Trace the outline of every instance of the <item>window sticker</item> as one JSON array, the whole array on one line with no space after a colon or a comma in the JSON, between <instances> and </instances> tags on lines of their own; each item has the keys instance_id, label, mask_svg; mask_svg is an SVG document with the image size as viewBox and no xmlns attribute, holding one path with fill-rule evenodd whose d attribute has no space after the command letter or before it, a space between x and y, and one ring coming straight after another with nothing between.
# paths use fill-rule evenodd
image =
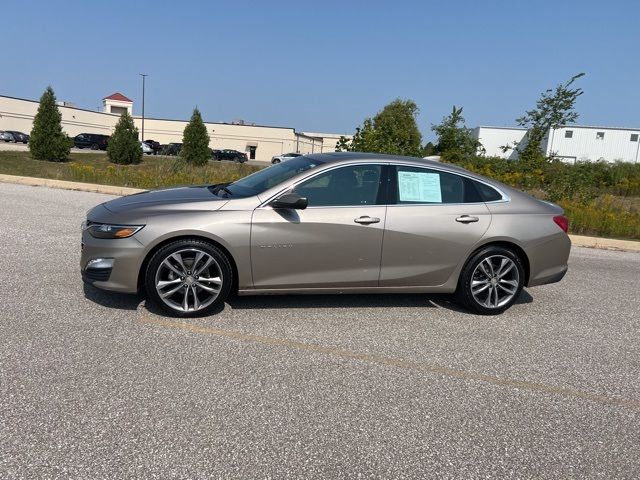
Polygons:
<instances>
[{"instance_id":1,"label":"window sticker","mask_svg":"<svg viewBox=\"0 0 640 480\"><path fill-rule=\"evenodd\" d=\"M440 175L436 173L409 171L398 171L399 200L405 202L438 203L442 203L441 187L440 182Z\"/></svg>"}]
</instances>

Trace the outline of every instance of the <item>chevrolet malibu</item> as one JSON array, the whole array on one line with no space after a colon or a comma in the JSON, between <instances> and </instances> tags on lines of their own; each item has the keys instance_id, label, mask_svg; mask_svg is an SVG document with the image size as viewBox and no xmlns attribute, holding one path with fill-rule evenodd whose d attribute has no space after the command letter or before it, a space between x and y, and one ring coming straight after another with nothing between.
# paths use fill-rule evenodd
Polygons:
<instances>
[{"instance_id":1,"label":"chevrolet malibu","mask_svg":"<svg viewBox=\"0 0 640 480\"><path fill-rule=\"evenodd\" d=\"M217 310L232 291L241 295L327 293L453 293L467 309L480 314L500 314L515 302L523 288L558 282L565 276L570 248L568 222L560 207L534 198L512 188L454 166L415 158L358 153L333 153L302 156L280 163L228 184L186 187L146 192L111 200L90 210L83 225L81 267L83 280L100 289L132 293L145 289L149 300L172 316L204 316Z\"/></svg>"}]
</instances>

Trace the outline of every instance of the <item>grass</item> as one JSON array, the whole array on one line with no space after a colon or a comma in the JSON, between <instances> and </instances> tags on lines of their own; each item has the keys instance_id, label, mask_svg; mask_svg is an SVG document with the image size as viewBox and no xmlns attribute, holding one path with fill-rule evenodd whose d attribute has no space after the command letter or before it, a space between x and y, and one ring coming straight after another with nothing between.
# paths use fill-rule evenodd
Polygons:
<instances>
[{"instance_id":1,"label":"grass","mask_svg":"<svg viewBox=\"0 0 640 480\"><path fill-rule=\"evenodd\" d=\"M570 231L575 234L590 235L612 238L640 240L640 209L632 205L639 203L640 199L636 197L634 203L628 198L621 198L610 195L604 195L585 205L574 201L561 201L557 202L565 209L566 216L570 219Z\"/></svg>"},{"instance_id":2,"label":"grass","mask_svg":"<svg viewBox=\"0 0 640 480\"><path fill-rule=\"evenodd\" d=\"M70 161L58 163L34 160L27 151L2 151L0 155L0 173L7 174L149 189L186 185L228 182L245 176L262 168L243 164L211 162L204 167L195 167L187 165L175 157L145 157L142 164L127 166L114 165L107 160L106 154L98 153L71 153ZM552 199L562 206L570 220L570 233L626 239L640 240L640 196L628 195L621 196L603 192L594 198L586 200L571 198ZM547 194L538 187L526 187L517 183L521 181L517 177L512 181L493 172L480 172L499 179L527 191L537 197L546 198ZM624 183L629 177L624 176L620 181Z\"/></svg>"},{"instance_id":3,"label":"grass","mask_svg":"<svg viewBox=\"0 0 640 480\"><path fill-rule=\"evenodd\" d=\"M0 151L0 173L5 174L36 177L148 189L187 185L229 182L245 176L262 168L243 164L212 162L202 167L195 167L185 164L176 157L146 157L140 165L116 165L109 162L105 153L71 153L69 162L52 162L35 160L26 151Z\"/></svg>"}]
</instances>

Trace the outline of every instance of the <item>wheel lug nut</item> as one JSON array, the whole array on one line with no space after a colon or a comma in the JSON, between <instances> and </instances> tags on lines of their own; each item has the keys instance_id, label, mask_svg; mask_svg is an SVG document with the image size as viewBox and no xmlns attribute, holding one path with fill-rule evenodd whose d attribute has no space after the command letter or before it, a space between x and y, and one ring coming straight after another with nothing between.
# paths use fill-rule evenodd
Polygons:
<instances>
[{"instance_id":1,"label":"wheel lug nut","mask_svg":"<svg viewBox=\"0 0 640 480\"><path fill-rule=\"evenodd\" d=\"M188 270L187 275L191 275L191 272L189 271Z\"/></svg>"},{"instance_id":2,"label":"wheel lug nut","mask_svg":"<svg viewBox=\"0 0 640 480\"><path fill-rule=\"evenodd\" d=\"M180 280L184 281L184 277L180 277Z\"/></svg>"}]
</instances>

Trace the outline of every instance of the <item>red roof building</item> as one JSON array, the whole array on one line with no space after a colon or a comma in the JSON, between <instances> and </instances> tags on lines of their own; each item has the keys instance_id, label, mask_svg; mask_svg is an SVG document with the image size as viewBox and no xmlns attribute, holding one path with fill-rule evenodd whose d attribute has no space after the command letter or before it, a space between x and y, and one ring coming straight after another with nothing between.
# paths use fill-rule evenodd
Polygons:
<instances>
[{"instance_id":1,"label":"red roof building","mask_svg":"<svg viewBox=\"0 0 640 480\"><path fill-rule=\"evenodd\" d=\"M133 108L133 101L124 95L119 92L117 92L103 98L103 111L106 113L110 113L114 114L121 115L127 111L132 116Z\"/></svg>"},{"instance_id":2,"label":"red roof building","mask_svg":"<svg viewBox=\"0 0 640 480\"><path fill-rule=\"evenodd\" d=\"M119 92L117 92L105 97L104 96L104 100L113 100L123 102L133 103L133 101L124 95Z\"/></svg>"}]
</instances>

